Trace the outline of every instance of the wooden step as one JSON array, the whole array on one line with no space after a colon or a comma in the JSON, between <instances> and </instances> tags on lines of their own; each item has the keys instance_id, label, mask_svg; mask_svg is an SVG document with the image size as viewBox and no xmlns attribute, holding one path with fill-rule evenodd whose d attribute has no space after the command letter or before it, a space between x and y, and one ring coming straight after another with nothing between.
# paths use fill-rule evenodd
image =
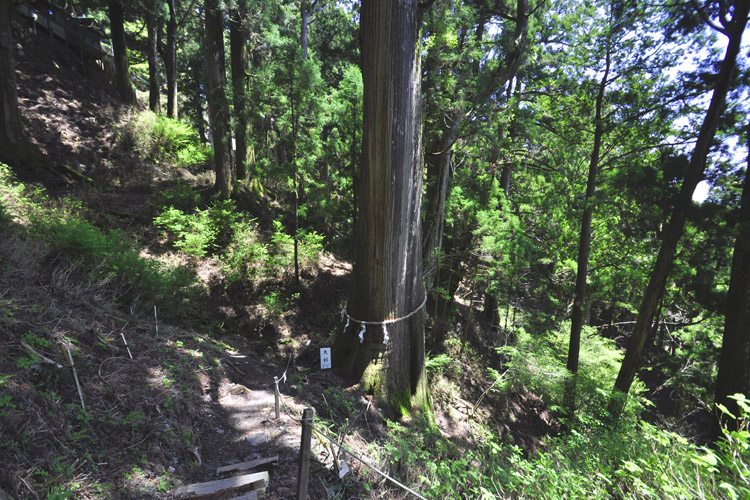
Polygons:
<instances>
[{"instance_id":1,"label":"wooden step","mask_svg":"<svg viewBox=\"0 0 750 500\"><path fill-rule=\"evenodd\" d=\"M216 473L221 474L234 471L241 471L250 470L259 466L275 462L278 462L279 458L278 456L272 456L274 457L263 458L229 465L218 467Z\"/></svg>"},{"instance_id":2,"label":"wooden step","mask_svg":"<svg viewBox=\"0 0 750 500\"><path fill-rule=\"evenodd\" d=\"M259 472L225 479L193 484L181 487L175 490L174 497L197 498L206 498L222 494L243 488L255 490L263 489L267 487L269 480L269 476L268 472Z\"/></svg>"},{"instance_id":3,"label":"wooden step","mask_svg":"<svg viewBox=\"0 0 750 500\"><path fill-rule=\"evenodd\" d=\"M236 497L235 497L230 500L258 500L262 498L265 498L265 494L263 489L258 491L253 491L243 495Z\"/></svg>"}]
</instances>

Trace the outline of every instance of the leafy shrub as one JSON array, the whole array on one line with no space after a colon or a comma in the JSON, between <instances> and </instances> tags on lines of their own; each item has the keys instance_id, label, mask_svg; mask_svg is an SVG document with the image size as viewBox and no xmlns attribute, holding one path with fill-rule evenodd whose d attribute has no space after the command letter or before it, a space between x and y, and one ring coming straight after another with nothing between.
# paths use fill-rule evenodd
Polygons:
<instances>
[{"instance_id":1,"label":"leafy shrub","mask_svg":"<svg viewBox=\"0 0 750 500\"><path fill-rule=\"evenodd\" d=\"M441 372L448 369L453 373L457 364L455 360L449 355L443 353L435 356L427 358L425 362L426 372L431 373L437 371Z\"/></svg>"},{"instance_id":2,"label":"leafy shrub","mask_svg":"<svg viewBox=\"0 0 750 500\"><path fill-rule=\"evenodd\" d=\"M266 263L269 257L268 245L264 244L260 239L258 230L254 220L237 222L234 227L234 232L223 258L225 274L230 281L237 281L243 279L257 279L266 277Z\"/></svg>"},{"instance_id":3,"label":"leafy shrub","mask_svg":"<svg viewBox=\"0 0 750 500\"><path fill-rule=\"evenodd\" d=\"M43 192L38 190L28 193L24 185L17 182L7 166L0 164L0 204L6 208L6 213L14 219L25 224L26 233L41 239L48 244L53 255L61 255L76 263L81 270L89 274L91 278L100 283L113 283L112 290L119 289L119 297L138 296L143 300L167 304L165 311L179 309L181 303L180 298L187 298L189 289L194 283L193 277L184 269L164 267L161 263L140 257L134 244L120 231L103 231L81 217L83 209L82 203L67 199L60 200L56 208L50 207Z\"/></svg>"},{"instance_id":4,"label":"leafy shrub","mask_svg":"<svg viewBox=\"0 0 750 500\"><path fill-rule=\"evenodd\" d=\"M210 157L209 149L199 143L197 133L186 123L147 111L143 111L134 116L125 126L121 134L121 143L124 148L133 150L144 160L159 162L171 162L181 166L187 166L205 163Z\"/></svg>"},{"instance_id":5,"label":"leafy shrub","mask_svg":"<svg viewBox=\"0 0 750 500\"><path fill-rule=\"evenodd\" d=\"M269 269L272 274L279 274L289 270L294 264L294 241L291 235L287 234L281 220L273 220L274 232L271 238L270 248L271 252L267 262Z\"/></svg>"},{"instance_id":6,"label":"leafy shrub","mask_svg":"<svg viewBox=\"0 0 750 500\"><path fill-rule=\"evenodd\" d=\"M32 191L25 185L17 180L10 167L0 162L0 224L5 223L31 215L41 210L40 203L36 200L44 200L46 196L43 189L39 188Z\"/></svg>"},{"instance_id":7,"label":"leafy shrub","mask_svg":"<svg viewBox=\"0 0 750 500\"><path fill-rule=\"evenodd\" d=\"M174 160L177 166L188 167L196 165L203 165L211 163L213 160L213 150L211 147L201 144L196 144L190 143L176 152Z\"/></svg>"},{"instance_id":8,"label":"leafy shrub","mask_svg":"<svg viewBox=\"0 0 750 500\"><path fill-rule=\"evenodd\" d=\"M232 227L239 217L235 211L235 204L230 200L213 202L207 209L200 209L193 213L187 213L171 206L154 220L155 224L176 236L175 246L193 257L204 257L207 253L227 244L231 239Z\"/></svg>"},{"instance_id":9,"label":"leafy shrub","mask_svg":"<svg viewBox=\"0 0 750 500\"><path fill-rule=\"evenodd\" d=\"M173 207L183 211L193 210L200 203L200 196L187 182L179 181L173 188L157 193L152 200L152 205L159 211L169 207Z\"/></svg>"},{"instance_id":10,"label":"leafy shrub","mask_svg":"<svg viewBox=\"0 0 750 500\"><path fill-rule=\"evenodd\" d=\"M241 279L264 279L274 276L279 276L289 272L294 266L294 238L286 232L282 222L278 219L273 222L274 230L269 243L264 243L261 239L255 220L234 223L230 242L224 255L225 273L229 279L235 281ZM316 266L323 248L323 236L313 231L309 232L299 231L298 249L300 266L304 269Z\"/></svg>"},{"instance_id":11,"label":"leafy shrub","mask_svg":"<svg viewBox=\"0 0 750 500\"><path fill-rule=\"evenodd\" d=\"M300 231L298 234L298 238L300 242L299 249L300 266L310 268L317 264L324 247L324 236L314 231Z\"/></svg>"}]
</instances>

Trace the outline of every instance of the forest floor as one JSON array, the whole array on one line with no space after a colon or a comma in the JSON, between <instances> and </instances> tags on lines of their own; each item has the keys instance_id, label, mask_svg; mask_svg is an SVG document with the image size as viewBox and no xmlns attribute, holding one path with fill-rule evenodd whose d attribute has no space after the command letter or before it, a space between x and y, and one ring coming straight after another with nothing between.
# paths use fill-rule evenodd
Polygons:
<instances>
[{"instance_id":1,"label":"forest floor","mask_svg":"<svg viewBox=\"0 0 750 500\"><path fill-rule=\"evenodd\" d=\"M301 409L312 406L353 452L386 463L376 444L387 438L387 423L374 401L347 381L318 369L318 348L331 343L345 298L350 264L331 255L323 256L317 268L304 274L302 286L292 294L288 277L254 289L228 286L214 258L190 258L170 250L154 224L153 197L183 180L205 196L213 180L210 170L193 171L145 162L119 145L119 130L133 111L121 106L112 90L100 81L81 74L77 60L60 45L35 37L26 29L15 32L19 103L29 136L50 162L51 171L68 173L21 180L44 191L51 203L78 202L85 217L104 230L118 229L137 243L142 257L177 263L192 270L203 290L187 315L166 320L159 313L167 305L140 303L137 296L123 303L120 284L94 279L78 262L60 257L29 233L17 231L0 241L0 328L2 332L0 379L4 396L0 416L0 488L17 498L110 498L168 498L176 486L215 479L217 467L249 459L277 456L268 490L269 498L295 498ZM481 359L464 358L452 386L436 375L433 383L438 425L444 437L465 447L473 442L472 423L478 419L491 420L499 432L532 453L544 444L544 437L560 428L542 400L529 391L517 391L505 399L491 392ZM325 498L339 490L349 498L365 498L368 490L380 490L380 498L403 498L398 491L381 496L391 486L355 462L347 480L340 482L330 449L316 444L310 498ZM272 318L257 300L275 288L281 289L287 306ZM71 346L86 408L82 410L75 383L57 344ZM281 418L274 419L273 378L284 375ZM469 338L479 341L483 324L474 322ZM258 210L258 204L247 203L245 208Z\"/></svg>"}]
</instances>

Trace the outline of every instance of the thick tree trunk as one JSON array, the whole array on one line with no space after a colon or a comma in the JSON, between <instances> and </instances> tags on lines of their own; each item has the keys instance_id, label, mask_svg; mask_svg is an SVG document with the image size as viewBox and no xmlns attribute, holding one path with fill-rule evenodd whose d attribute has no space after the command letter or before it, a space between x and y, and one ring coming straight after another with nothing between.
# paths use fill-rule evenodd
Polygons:
<instances>
[{"instance_id":1,"label":"thick tree trunk","mask_svg":"<svg viewBox=\"0 0 750 500\"><path fill-rule=\"evenodd\" d=\"M596 185L596 178L598 171L601 146L604 133L602 114L604 95L608 81L611 61L609 48L607 48L604 74L600 82L595 103L595 114L594 119L595 125L593 146L590 161L582 215L578 252L577 271L574 296L568 357L566 366L570 374L566 380L564 403L568 416L572 417L575 411L576 384L579 361L581 332L584 322L584 306L586 302L586 285L590 252L591 238L591 228L595 203Z\"/></svg>"},{"instance_id":2,"label":"thick tree trunk","mask_svg":"<svg viewBox=\"0 0 750 500\"><path fill-rule=\"evenodd\" d=\"M360 182L361 188L356 249L348 311L352 318L367 321L398 320L387 325L388 343L384 345L385 331L381 325L368 325L360 345L358 334L362 327L353 320L337 339L336 352L341 367L359 379L363 390L375 393L378 398L388 403L394 415L400 416L410 412L414 406L425 412L428 418L434 418L426 382L424 340L424 289L422 281L421 234L422 155L421 148L420 61L418 47L420 36L420 18L417 0L363 0L361 11L361 29L364 95L364 128Z\"/></svg>"},{"instance_id":3,"label":"thick tree trunk","mask_svg":"<svg viewBox=\"0 0 750 500\"><path fill-rule=\"evenodd\" d=\"M729 41L725 57L716 80L716 85L693 151L687 171L669 221L664 231L662 244L640 305L637 319L614 388L608 409L610 414L616 418L621 411L635 375L639 359L648 337L648 333L663 289L672 266L678 242L683 232L688 210L692 203L692 195L697 185L704 176L709 151L725 104L741 43L742 34L747 23L750 0L741 0L736 2L732 21L728 23L727 30Z\"/></svg>"},{"instance_id":4,"label":"thick tree trunk","mask_svg":"<svg viewBox=\"0 0 750 500\"><path fill-rule=\"evenodd\" d=\"M149 73L149 109L155 113L161 113L159 88L160 87L158 61L157 57L158 51L158 32L160 28L160 22L157 18L154 12L154 4L153 0L147 4L146 15L147 30L148 34L147 43L147 54Z\"/></svg>"},{"instance_id":5,"label":"thick tree trunk","mask_svg":"<svg viewBox=\"0 0 750 500\"><path fill-rule=\"evenodd\" d=\"M727 298L724 332L715 391L715 402L725 405L735 416L739 416L738 404L727 397L736 393L742 393L750 398L750 155L749 155L742 196L737 235L734 248L729 288ZM726 422L730 428L737 430L737 421ZM748 145L750 145L750 126L748 132Z\"/></svg>"},{"instance_id":6,"label":"thick tree trunk","mask_svg":"<svg viewBox=\"0 0 750 500\"><path fill-rule=\"evenodd\" d=\"M177 80L177 75L176 54L177 50L176 43L176 32L177 26L176 17L175 0L167 0L169 11L169 18L167 24L167 41L166 56L164 60L167 80L167 116L174 119L178 119L178 103Z\"/></svg>"},{"instance_id":7,"label":"thick tree trunk","mask_svg":"<svg viewBox=\"0 0 750 500\"><path fill-rule=\"evenodd\" d=\"M247 134L248 124L246 106L247 100L246 73L248 68L247 33L246 22L247 10L246 5L242 5L230 15L230 41L233 101L234 106L236 153L235 160L237 179L241 181L245 180L248 156Z\"/></svg>"},{"instance_id":8,"label":"thick tree trunk","mask_svg":"<svg viewBox=\"0 0 750 500\"><path fill-rule=\"evenodd\" d=\"M231 164L228 103L225 93L226 84L225 69L225 54L223 42L223 14L219 7L219 0L205 0L205 14L207 62L207 92L209 111L209 117L214 149L215 188L220 198L227 199L231 197L234 178Z\"/></svg>"},{"instance_id":9,"label":"thick tree trunk","mask_svg":"<svg viewBox=\"0 0 750 500\"><path fill-rule=\"evenodd\" d=\"M108 0L111 39L113 48L114 58L116 84L116 88L120 96L125 103L132 105L136 105L136 97L135 90L132 84L129 72L129 66L124 26L124 19L123 6L121 0Z\"/></svg>"},{"instance_id":10,"label":"thick tree trunk","mask_svg":"<svg viewBox=\"0 0 750 500\"><path fill-rule=\"evenodd\" d=\"M42 158L30 144L25 133L21 120L18 104L15 74L11 20L13 9L13 0L0 0L0 161L7 162L13 164L22 163L29 167L35 167L35 163Z\"/></svg>"}]
</instances>

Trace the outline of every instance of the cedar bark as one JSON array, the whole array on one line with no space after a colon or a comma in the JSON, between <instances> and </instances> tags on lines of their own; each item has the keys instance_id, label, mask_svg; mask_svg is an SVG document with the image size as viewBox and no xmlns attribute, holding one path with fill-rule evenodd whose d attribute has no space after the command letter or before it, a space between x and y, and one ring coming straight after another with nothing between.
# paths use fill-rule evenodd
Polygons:
<instances>
[{"instance_id":1,"label":"cedar bark","mask_svg":"<svg viewBox=\"0 0 750 500\"><path fill-rule=\"evenodd\" d=\"M340 367L358 379L363 390L371 392L388 404L394 415L399 416L409 413L416 406L432 421L434 417L426 382L424 340L424 309L420 307L425 296L422 278L421 235L422 168L419 41L421 18L417 0L363 0L361 11L361 30L364 92L363 113L363 141L360 178L359 216L357 220L357 238L348 313L353 317L367 322L401 318L417 310L412 317L387 325L390 342L385 346L382 326L368 326L361 345L357 336L362 326L354 322L338 336L336 347Z\"/></svg>"},{"instance_id":2,"label":"cedar bark","mask_svg":"<svg viewBox=\"0 0 750 500\"><path fill-rule=\"evenodd\" d=\"M130 78L128 57L124 26L124 19L123 6L121 0L108 0L111 39L113 48L114 58L116 84L116 88L120 96L124 102L130 105L136 105L136 94Z\"/></svg>"},{"instance_id":3,"label":"cedar bark","mask_svg":"<svg viewBox=\"0 0 750 500\"><path fill-rule=\"evenodd\" d=\"M207 79L207 91L210 125L213 140L214 158L214 167L216 176L214 188L221 199L229 199L232 193L233 177L230 148L228 102L225 93L226 84L225 67L225 52L223 42L223 14L219 7L219 0L205 0L205 11Z\"/></svg>"},{"instance_id":4,"label":"cedar bark","mask_svg":"<svg viewBox=\"0 0 750 500\"><path fill-rule=\"evenodd\" d=\"M740 415L737 403L727 397L738 392L750 397L750 155L749 155L742 196L737 235L734 248L727 299L724 332L715 391L715 402L725 405L736 416ZM737 421L728 422L729 427L737 431ZM748 145L750 145L750 127L748 127Z\"/></svg>"},{"instance_id":5,"label":"cedar bark","mask_svg":"<svg viewBox=\"0 0 750 500\"><path fill-rule=\"evenodd\" d=\"M748 20L750 1L740 0L735 3L732 21L725 20L725 32L729 39L727 50L715 83L714 91L694 148L687 171L668 223L664 231L660 249L639 309L638 317L616 380L608 408L610 415L615 418L620 414L636 373L638 362L647 340L649 331L663 290L674 260L677 244L682 235L688 211L692 203L692 195L697 185L704 177L708 154L713 141L732 81L732 75L736 66L736 59L740 49L742 35Z\"/></svg>"}]
</instances>

